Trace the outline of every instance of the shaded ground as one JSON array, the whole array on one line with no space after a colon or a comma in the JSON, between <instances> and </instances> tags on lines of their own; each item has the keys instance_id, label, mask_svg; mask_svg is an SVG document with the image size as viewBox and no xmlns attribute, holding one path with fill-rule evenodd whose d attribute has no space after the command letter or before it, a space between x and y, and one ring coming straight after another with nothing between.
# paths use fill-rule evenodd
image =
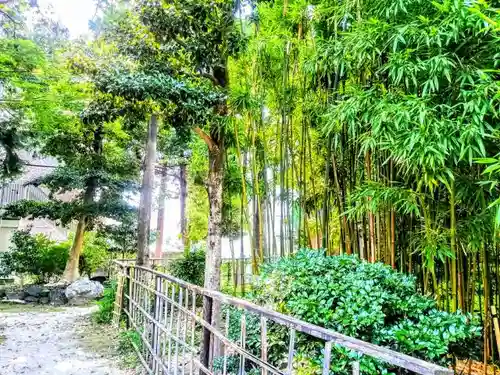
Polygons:
<instances>
[{"instance_id":1,"label":"shaded ground","mask_svg":"<svg viewBox=\"0 0 500 375\"><path fill-rule=\"evenodd\" d=\"M132 375L136 372L119 368L114 347L116 343L116 337L113 330L95 326L90 321L90 315L94 308L69 308L59 309L47 308L2 306L0 303L0 374L6 375Z\"/></svg>"}]
</instances>

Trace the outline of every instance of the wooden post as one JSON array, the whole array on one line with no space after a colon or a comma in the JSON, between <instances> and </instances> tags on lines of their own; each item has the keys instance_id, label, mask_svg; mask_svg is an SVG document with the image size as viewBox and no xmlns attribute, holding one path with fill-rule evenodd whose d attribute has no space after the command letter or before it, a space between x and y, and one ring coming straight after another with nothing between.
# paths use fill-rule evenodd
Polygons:
<instances>
[{"instance_id":1,"label":"wooden post","mask_svg":"<svg viewBox=\"0 0 500 375\"><path fill-rule=\"evenodd\" d=\"M119 329L120 319L121 314L123 307L123 288L125 281L125 272L123 268L121 268L120 273L119 272L117 283L118 281L115 299L113 315L113 324L117 326Z\"/></svg>"}]
</instances>

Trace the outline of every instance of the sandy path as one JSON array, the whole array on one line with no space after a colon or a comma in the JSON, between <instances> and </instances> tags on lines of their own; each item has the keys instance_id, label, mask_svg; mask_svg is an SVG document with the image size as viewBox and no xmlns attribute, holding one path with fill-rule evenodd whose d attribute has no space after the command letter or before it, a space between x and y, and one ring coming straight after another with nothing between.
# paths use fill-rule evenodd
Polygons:
<instances>
[{"instance_id":1,"label":"sandy path","mask_svg":"<svg viewBox=\"0 0 500 375\"><path fill-rule=\"evenodd\" d=\"M0 313L0 375L7 375L130 375L131 372L119 369L113 361L105 358L100 354L90 352L79 340L77 332L79 325L87 324L92 308L66 308L62 311L52 312L36 312Z\"/></svg>"}]
</instances>

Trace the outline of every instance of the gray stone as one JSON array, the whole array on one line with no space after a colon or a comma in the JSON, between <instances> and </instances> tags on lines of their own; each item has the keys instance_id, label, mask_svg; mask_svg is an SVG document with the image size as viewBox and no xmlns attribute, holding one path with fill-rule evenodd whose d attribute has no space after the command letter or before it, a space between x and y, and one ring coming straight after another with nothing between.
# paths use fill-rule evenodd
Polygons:
<instances>
[{"instance_id":1,"label":"gray stone","mask_svg":"<svg viewBox=\"0 0 500 375\"><path fill-rule=\"evenodd\" d=\"M58 306L65 305L68 301L65 294L65 289L63 288L56 288L58 287L51 289L49 295L50 303L53 305Z\"/></svg>"},{"instance_id":2,"label":"gray stone","mask_svg":"<svg viewBox=\"0 0 500 375\"><path fill-rule=\"evenodd\" d=\"M24 300L25 295L24 292L25 291L8 291L10 292L6 292L6 296L7 300Z\"/></svg>"},{"instance_id":3,"label":"gray stone","mask_svg":"<svg viewBox=\"0 0 500 375\"><path fill-rule=\"evenodd\" d=\"M43 289L40 294L41 297L49 297L50 293L50 290L48 289Z\"/></svg>"},{"instance_id":4,"label":"gray stone","mask_svg":"<svg viewBox=\"0 0 500 375\"><path fill-rule=\"evenodd\" d=\"M49 304L50 300L49 297L41 297L39 301L41 305L42 304Z\"/></svg>"},{"instance_id":5,"label":"gray stone","mask_svg":"<svg viewBox=\"0 0 500 375\"><path fill-rule=\"evenodd\" d=\"M35 297L39 298L43 290L43 288L39 285L32 285L28 287L27 287L25 291L29 296Z\"/></svg>"},{"instance_id":6,"label":"gray stone","mask_svg":"<svg viewBox=\"0 0 500 375\"><path fill-rule=\"evenodd\" d=\"M36 297L30 295L28 296L24 299L27 302L34 303L38 303L39 299L40 298Z\"/></svg>"},{"instance_id":7,"label":"gray stone","mask_svg":"<svg viewBox=\"0 0 500 375\"><path fill-rule=\"evenodd\" d=\"M104 291L104 287L98 282L87 279L81 279L76 281L67 287L65 294L67 298L70 305L84 305L88 303L101 297Z\"/></svg>"}]
</instances>

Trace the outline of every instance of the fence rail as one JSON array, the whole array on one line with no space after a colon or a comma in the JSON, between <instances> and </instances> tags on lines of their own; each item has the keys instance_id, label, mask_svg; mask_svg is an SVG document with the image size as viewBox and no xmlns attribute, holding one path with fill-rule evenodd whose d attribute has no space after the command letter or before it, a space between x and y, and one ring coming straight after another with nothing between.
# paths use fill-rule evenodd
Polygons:
<instances>
[{"instance_id":1,"label":"fence rail","mask_svg":"<svg viewBox=\"0 0 500 375\"><path fill-rule=\"evenodd\" d=\"M323 328L237 298L190 284L166 274L148 268L115 262L118 269L118 287L115 312L115 322L119 323L121 316L125 316L128 328L136 332L137 339L134 345L146 373L153 375L180 374L266 375L317 374L328 375L333 373L332 352L336 345L358 354L351 363L353 375L360 374L360 362L365 355L386 363L390 369L403 369L407 372L425 375L453 374L451 370ZM322 363L313 368L299 370L305 364L298 356L296 345L307 341ZM268 343L268 332L281 330L282 340L278 343Z\"/></svg>"}]
</instances>

